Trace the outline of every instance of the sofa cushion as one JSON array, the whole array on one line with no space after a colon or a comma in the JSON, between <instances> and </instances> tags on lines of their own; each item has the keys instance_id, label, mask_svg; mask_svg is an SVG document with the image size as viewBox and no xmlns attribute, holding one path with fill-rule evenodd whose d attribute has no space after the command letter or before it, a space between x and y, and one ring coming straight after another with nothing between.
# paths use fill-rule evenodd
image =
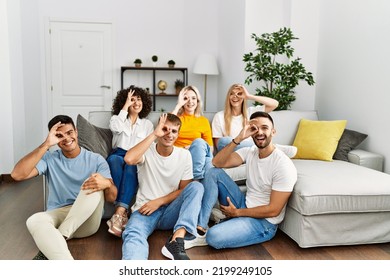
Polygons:
<instances>
[{"instance_id":1,"label":"sofa cushion","mask_svg":"<svg viewBox=\"0 0 390 280\"><path fill-rule=\"evenodd\" d=\"M112 134L111 130L107 128L103 128L93 125L82 116L79 114L77 117L77 122L76 127L77 125L79 145L84 148L93 152L97 153L101 155L105 158L109 155L112 149Z\"/></svg>"},{"instance_id":2,"label":"sofa cushion","mask_svg":"<svg viewBox=\"0 0 390 280\"><path fill-rule=\"evenodd\" d=\"M297 169L298 173L298 179L288 203L290 207L303 215L316 215L334 213L347 213L370 212L390 211L390 176L387 174L343 161L335 160L331 162L314 160L300 160L294 159L293 162Z\"/></svg>"},{"instance_id":3,"label":"sofa cushion","mask_svg":"<svg viewBox=\"0 0 390 280\"><path fill-rule=\"evenodd\" d=\"M98 127L105 128L109 128L109 125L112 114L111 111L90 111L88 115L88 121L92 124Z\"/></svg>"},{"instance_id":4,"label":"sofa cushion","mask_svg":"<svg viewBox=\"0 0 390 280\"><path fill-rule=\"evenodd\" d=\"M333 159L348 161L348 153L352 150L354 149L366 139L368 135L353 130L345 129L339 141L335 154L333 155Z\"/></svg>"},{"instance_id":5,"label":"sofa cushion","mask_svg":"<svg viewBox=\"0 0 390 280\"><path fill-rule=\"evenodd\" d=\"M292 146L296 146L298 150L297 154L294 158L301 159L313 159L331 161L336 150L340 138L346 126L346 120L328 121L315 121L302 119L299 124L298 130Z\"/></svg>"},{"instance_id":6,"label":"sofa cushion","mask_svg":"<svg viewBox=\"0 0 390 280\"><path fill-rule=\"evenodd\" d=\"M318 116L316 111L300 111L284 110L279 111L274 111L270 112L271 117L272 116L276 130L276 134L273 137L273 143L276 143L284 145L292 145L297 132L299 123L302 118L310 120L318 120Z\"/></svg>"}]
</instances>

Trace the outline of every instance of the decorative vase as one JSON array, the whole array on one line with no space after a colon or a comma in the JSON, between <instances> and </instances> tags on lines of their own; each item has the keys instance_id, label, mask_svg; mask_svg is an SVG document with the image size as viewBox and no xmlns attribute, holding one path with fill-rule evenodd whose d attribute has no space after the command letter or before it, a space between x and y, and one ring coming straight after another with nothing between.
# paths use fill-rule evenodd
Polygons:
<instances>
[{"instance_id":1,"label":"decorative vase","mask_svg":"<svg viewBox=\"0 0 390 280\"><path fill-rule=\"evenodd\" d=\"M176 87L175 92L176 90L176 95L180 95L179 94L182 89L182 87Z\"/></svg>"}]
</instances>

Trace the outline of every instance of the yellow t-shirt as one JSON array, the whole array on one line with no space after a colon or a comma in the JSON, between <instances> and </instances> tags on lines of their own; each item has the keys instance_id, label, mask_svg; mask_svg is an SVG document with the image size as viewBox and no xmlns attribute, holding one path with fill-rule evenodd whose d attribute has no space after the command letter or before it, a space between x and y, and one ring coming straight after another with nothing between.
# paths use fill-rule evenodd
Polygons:
<instances>
[{"instance_id":1,"label":"yellow t-shirt","mask_svg":"<svg viewBox=\"0 0 390 280\"><path fill-rule=\"evenodd\" d=\"M197 117L194 115L183 114L180 118L182 122L182 125L179 134L179 136L175 143L175 146L180 147L185 147L191 145L192 141L198 138L203 138L212 148L213 144L212 137L211 128L210 124L208 120L205 116L201 116Z\"/></svg>"}]
</instances>

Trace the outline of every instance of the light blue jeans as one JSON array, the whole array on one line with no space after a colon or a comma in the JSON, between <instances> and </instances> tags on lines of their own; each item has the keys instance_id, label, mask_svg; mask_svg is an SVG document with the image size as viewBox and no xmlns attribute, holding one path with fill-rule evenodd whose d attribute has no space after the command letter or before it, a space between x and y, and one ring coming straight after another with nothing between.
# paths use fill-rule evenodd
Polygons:
<instances>
[{"instance_id":1,"label":"light blue jeans","mask_svg":"<svg viewBox=\"0 0 390 280\"><path fill-rule=\"evenodd\" d=\"M206 171L212 167L212 162L213 154L209 145L205 140L201 138L196 138L191 144L189 150L191 154L192 158L193 166L193 175L195 180L199 180L203 179L206 172Z\"/></svg>"},{"instance_id":2,"label":"light blue jeans","mask_svg":"<svg viewBox=\"0 0 390 280\"><path fill-rule=\"evenodd\" d=\"M185 228L187 232L193 236L196 236L196 227L200 209L204 188L201 183L195 181L188 184L176 199L169 204L161 207L150 215L143 215L136 211L132 213L124 231L122 235L123 242L122 249L122 260L144 260L148 259L149 247L147 239L152 234L155 229L165 230L169 230L173 229L174 232L181 228Z\"/></svg>"},{"instance_id":3,"label":"light blue jeans","mask_svg":"<svg viewBox=\"0 0 390 280\"><path fill-rule=\"evenodd\" d=\"M219 138L217 146L217 151L220 151L226 146L230 143L231 143L233 138L228 136L224 137ZM240 145L236 145L236 147L234 148L234 152L235 151L242 148L246 147L250 147L254 145L254 143L247 141L243 141L245 142L240 143Z\"/></svg>"},{"instance_id":4,"label":"light blue jeans","mask_svg":"<svg viewBox=\"0 0 390 280\"><path fill-rule=\"evenodd\" d=\"M225 220L207 230L206 240L209 245L217 249L226 248L236 248L264 242L270 240L275 236L278 226L273 224L262 218L238 217ZM212 210L218 198L220 204L224 205L228 205L226 197L229 197L232 203L238 208L246 208L245 200L245 196L240 190L238 186L224 170L219 168L211 168L206 174L204 181L205 190L202 202L202 206L198 222L201 227L207 228L208 221Z\"/></svg>"}]
</instances>

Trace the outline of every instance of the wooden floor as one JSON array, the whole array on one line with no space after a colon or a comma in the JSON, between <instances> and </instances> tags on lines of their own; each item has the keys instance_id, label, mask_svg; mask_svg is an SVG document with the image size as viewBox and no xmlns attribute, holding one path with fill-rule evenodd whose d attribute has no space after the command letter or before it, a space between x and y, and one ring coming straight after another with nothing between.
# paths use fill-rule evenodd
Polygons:
<instances>
[{"instance_id":1,"label":"wooden floor","mask_svg":"<svg viewBox=\"0 0 390 280\"><path fill-rule=\"evenodd\" d=\"M295 242L282 232L280 230L272 241L237 249L230 249L218 250L208 247L198 247L190 249L187 252L190 258L196 260L390 260L390 243L366 245L311 248L301 249ZM38 250L26 227L25 222L29 216L36 212L43 211L42 178L38 177L28 181L16 183L1 183L0 188L0 260L30 260L35 256ZM84 260L121 260L121 239L108 233L106 221L102 221L99 231L91 237L80 239L75 239L68 241L69 247L75 259ZM157 231L149 238L150 250L149 259L154 260L166 259L160 251L171 231Z\"/></svg>"}]
</instances>

